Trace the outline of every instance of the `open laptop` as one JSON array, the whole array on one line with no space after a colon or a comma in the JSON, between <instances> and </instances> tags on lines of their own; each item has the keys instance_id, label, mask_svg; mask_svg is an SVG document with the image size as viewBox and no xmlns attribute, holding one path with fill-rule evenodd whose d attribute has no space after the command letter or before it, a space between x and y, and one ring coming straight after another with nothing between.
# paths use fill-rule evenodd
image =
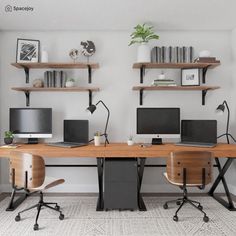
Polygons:
<instances>
[{"instance_id":1,"label":"open laptop","mask_svg":"<svg viewBox=\"0 0 236 236\"><path fill-rule=\"evenodd\" d=\"M216 145L217 141L217 121L215 120L182 120L181 123L181 141L180 143L176 143L176 145L188 146L205 147L213 147Z\"/></svg>"},{"instance_id":2,"label":"open laptop","mask_svg":"<svg viewBox=\"0 0 236 236\"><path fill-rule=\"evenodd\" d=\"M49 143L46 145L61 147L66 147L70 148L83 146L88 145L89 141L89 127L88 120L64 120L64 140L63 142L59 142Z\"/></svg>"}]
</instances>

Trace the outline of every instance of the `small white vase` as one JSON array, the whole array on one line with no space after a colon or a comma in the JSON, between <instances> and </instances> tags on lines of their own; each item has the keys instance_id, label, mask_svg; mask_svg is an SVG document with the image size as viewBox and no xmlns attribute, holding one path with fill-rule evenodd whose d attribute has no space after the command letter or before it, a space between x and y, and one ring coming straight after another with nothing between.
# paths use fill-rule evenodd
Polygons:
<instances>
[{"instance_id":1,"label":"small white vase","mask_svg":"<svg viewBox=\"0 0 236 236\"><path fill-rule=\"evenodd\" d=\"M149 47L147 44L148 43L142 43L138 46L137 57L137 62L151 62L150 48Z\"/></svg>"},{"instance_id":2,"label":"small white vase","mask_svg":"<svg viewBox=\"0 0 236 236\"><path fill-rule=\"evenodd\" d=\"M130 146L134 145L134 141L132 140L127 140L128 147L129 146Z\"/></svg>"},{"instance_id":3,"label":"small white vase","mask_svg":"<svg viewBox=\"0 0 236 236\"><path fill-rule=\"evenodd\" d=\"M43 63L47 63L48 61L48 54L46 50L42 50L41 55L41 62Z\"/></svg>"},{"instance_id":4,"label":"small white vase","mask_svg":"<svg viewBox=\"0 0 236 236\"><path fill-rule=\"evenodd\" d=\"M101 144L101 137L99 136L94 136L94 145L96 146L100 146Z\"/></svg>"},{"instance_id":5,"label":"small white vase","mask_svg":"<svg viewBox=\"0 0 236 236\"><path fill-rule=\"evenodd\" d=\"M66 81L65 86L68 87L74 87L74 84L76 84L72 81Z\"/></svg>"}]
</instances>

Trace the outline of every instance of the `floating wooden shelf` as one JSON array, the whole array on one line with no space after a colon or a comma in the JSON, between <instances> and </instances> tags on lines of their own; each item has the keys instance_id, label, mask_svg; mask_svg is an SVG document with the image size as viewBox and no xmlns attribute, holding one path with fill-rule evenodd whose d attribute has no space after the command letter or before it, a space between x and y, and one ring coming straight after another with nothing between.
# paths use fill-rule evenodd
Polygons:
<instances>
[{"instance_id":1,"label":"floating wooden shelf","mask_svg":"<svg viewBox=\"0 0 236 236\"><path fill-rule=\"evenodd\" d=\"M215 90L221 88L218 86L134 86L132 90L139 91L140 95L140 105L143 105L143 92L144 90L149 91L159 91L163 90L176 91L194 91L192 90L198 91L202 91L202 105L205 105L205 97L208 91L211 90Z\"/></svg>"},{"instance_id":2,"label":"floating wooden shelf","mask_svg":"<svg viewBox=\"0 0 236 236\"><path fill-rule=\"evenodd\" d=\"M92 93L100 91L101 90L97 87L79 87L61 88L44 88L26 87L13 87L12 90L24 92L26 97L26 106L29 106L30 104L30 92L89 92L89 105L93 104L92 103Z\"/></svg>"},{"instance_id":3,"label":"floating wooden shelf","mask_svg":"<svg viewBox=\"0 0 236 236\"><path fill-rule=\"evenodd\" d=\"M140 69L140 83L143 83L143 79L145 74L145 69L159 69L163 68L170 69L184 69L197 68L202 69L202 82L205 83L206 71L207 73L208 68L213 68L220 65L220 62L215 62L211 63L205 62L207 63L200 63L196 62L194 63L134 63L133 66L134 69Z\"/></svg>"},{"instance_id":4,"label":"floating wooden shelf","mask_svg":"<svg viewBox=\"0 0 236 236\"><path fill-rule=\"evenodd\" d=\"M26 83L29 83L29 70L32 69L49 69L47 68L54 69L88 69L88 79L89 83L91 83L92 71L92 69L97 69L99 68L99 64L97 63L82 63L84 62L78 63L53 63L49 62L51 63L11 63L11 65L19 69L24 69L26 77Z\"/></svg>"}]
</instances>

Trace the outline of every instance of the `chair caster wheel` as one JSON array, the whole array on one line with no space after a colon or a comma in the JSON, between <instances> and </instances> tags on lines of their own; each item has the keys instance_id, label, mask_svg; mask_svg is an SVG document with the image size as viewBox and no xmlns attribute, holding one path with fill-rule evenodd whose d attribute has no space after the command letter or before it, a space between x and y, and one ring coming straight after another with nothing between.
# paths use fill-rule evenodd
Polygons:
<instances>
[{"instance_id":1,"label":"chair caster wheel","mask_svg":"<svg viewBox=\"0 0 236 236\"><path fill-rule=\"evenodd\" d=\"M56 205L55 208L55 209L59 211L60 210L60 206Z\"/></svg>"},{"instance_id":2,"label":"chair caster wheel","mask_svg":"<svg viewBox=\"0 0 236 236\"><path fill-rule=\"evenodd\" d=\"M209 221L209 217L208 216L204 216L203 219L203 221L207 223Z\"/></svg>"},{"instance_id":3,"label":"chair caster wheel","mask_svg":"<svg viewBox=\"0 0 236 236\"><path fill-rule=\"evenodd\" d=\"M176 205L181 205L181 203L182 202L178 201L177 200Z\"/></svg>"},{"instance_id":4,"label":"chair caster wheel","mask_svg":"<svg viewBox=\"0 0 236 236\"><path fill-rule=\"evenodd\" d=\"M60 214L59 219L62 220L64 219L64 215L62 214Z\"/></svg>"},{"instance_id":5,"label":"chair caster wheel","mask_svg":"<svg viewBox=\"0 0 236 236\"><path fill-rule=\"evenodd\" d=\"M15 217L15 221L17 222L21 220L21 218L19 214Z\"/></svg>"},{"instance_id":6,"label":"chair caster wheel","mask_svg":"<svg viewBox=\"0 0 236 236\"><path fill-rule=\"evenodd\" d=\"M164 209L168 209L168 204L166 202L163 206Z\"/></svg>"},{"instance_id":7,"label":"chair caster wheel","mask_svg":"<svg viewBox=\"0 0 236 236\"><path fill-rule=\"evenodd\" d=\"M203 207L200 205L197 206L199 210L203 210Z\"/></svg>"},{"instance_id":8,"label":"chair caster wheel","mask_svg":"<svg viewBox=\"0 0 236 236\"><path fill-rule=\"evenodd\" d=\"M178 222L178 216L176 214L173 218L174 221Z\"/></svg>"},{"instance_id":9,"label":"chair caster wheel","mask_svg":"<svg viewBox=\"0 0 236 236\"><path fill-rule=\"evenodd\" d=\"M34 224L34 229L36 232L39 228L39 225L38 224Z\"/></svg>"}]
</instances>

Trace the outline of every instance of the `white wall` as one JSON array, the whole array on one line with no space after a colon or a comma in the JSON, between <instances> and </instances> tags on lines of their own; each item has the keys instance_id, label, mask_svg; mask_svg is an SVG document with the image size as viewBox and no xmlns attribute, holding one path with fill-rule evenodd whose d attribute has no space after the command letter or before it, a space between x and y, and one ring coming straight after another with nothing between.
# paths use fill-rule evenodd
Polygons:
<instances>
[{"instance_id":1,"label":"white wall","mask_svg":"<svg viewBox=\"0 0 236 236\"><path fill-rule=\"evenodd\" d=\"M25 107L25 98L23 93L10 90L14 86L25 86L24 72L13 67L9 64L15 61L16 45L16 37L39 39L42 45L46 46L49 54L50 62L70 61L68 53L71 48L78 48L81 40L91 39L96 43L97 51L90 61L100 62L100 69L93 72L93 81L91 86L100 86L101 92L94 94L93 101L101 99L106 103L111 112L109 127L109 140L113 142L126 141L128 135L136 133L135 111L139 104L139 97L137 92L132 91L132 86L139 84L139 71L131 68L136 59L136 46L128 47L129 37L130 32L65 32L1 32L0 58L1 62L0 72L1 86L1 104L1 120L0 124L1 132L8 129L8 111L10 107ZM144 93L144 107L181 107L181 119L218 119L218 133L221 134L225 128L225 116L216 117L214 112L217 105L225 99L233 103L232 98L234 85L231 70L231 33L227 31L213 31L209 32L201 31L160 31L160 39L156 44L166 46L194 46L196 54L201 50L207 49L222 62L221 66L209 71L207 75L207 85L218 85L222 88L207 94L205 107L201 105L201 93L192 91L182 92L165 91ZM88 104L88 93L43 93L31 93L31 107L53 107L53 140L62 140L62 119L90 119L90 137L97 130L104 130L105 115L102 107L95 112L90 118L85 111ZM97 174L95 168L70 168L66 169L58 168L47 168L48 174L58 177L63 177L67 180L65 184L55 189L55 191L90 192L97 191ZM150 192L176 191L174 187L167 185L162 176L163 169L157 168L145 168L143 191ZM88 86L86 70L67 71L70 76L77 79L80 86ZM95 159L47 159L47 163L95 163ZM2 190L8 189L7 161L3 159L1 169ZM148 70L145 77L144 83L148 85L155 79L161 70ZM180 70L166 70L167 77L180 81ZM44 70L30 70L30 83L36 78L42 78ZM163 163L165 160L152 160L152 163ZM86 61L81 55L78 61ZM234 114L235 107L230 104L232 108ZM140 140L136 136L136 141Z\"/></svg>"}]
</instances>

